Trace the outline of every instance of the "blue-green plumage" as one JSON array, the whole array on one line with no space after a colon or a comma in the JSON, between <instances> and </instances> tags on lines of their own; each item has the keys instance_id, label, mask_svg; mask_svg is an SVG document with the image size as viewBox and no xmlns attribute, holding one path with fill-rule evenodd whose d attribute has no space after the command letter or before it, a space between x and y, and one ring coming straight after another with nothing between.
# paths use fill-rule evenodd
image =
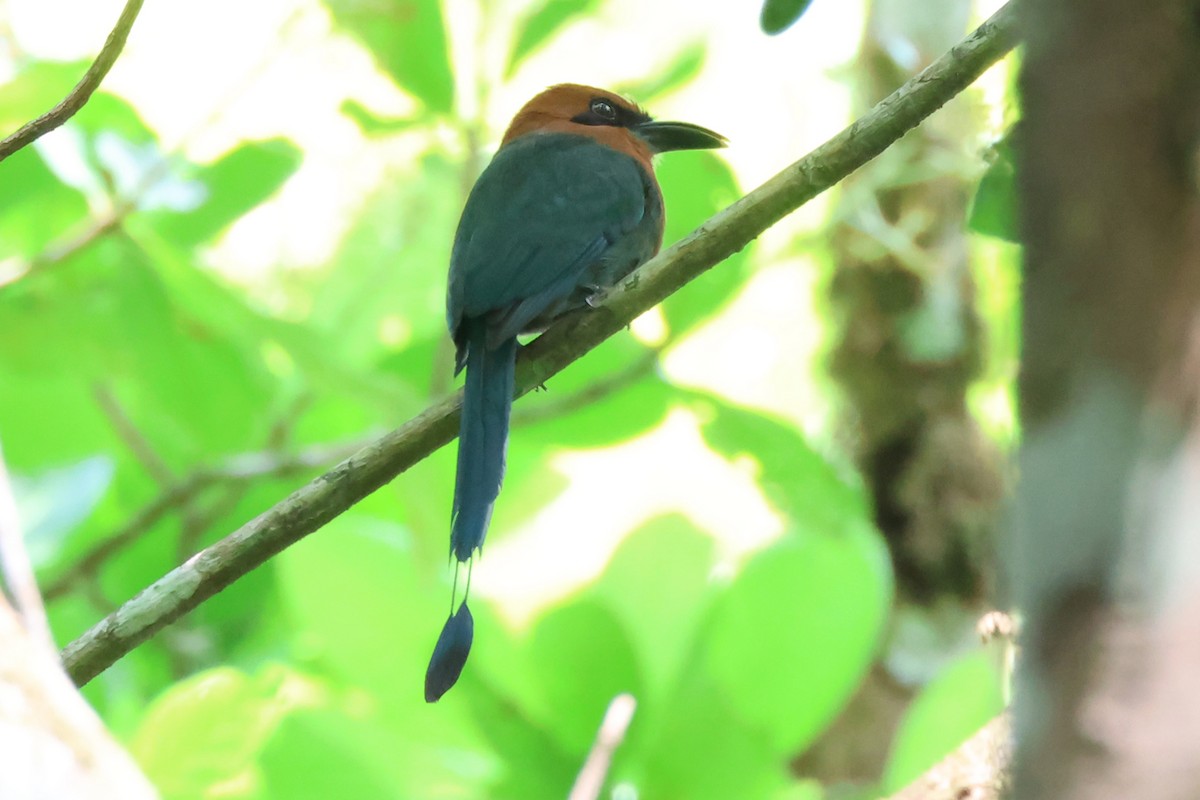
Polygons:
<instances>
[{"instance_id":1,"label":"blue-green plumage","mask_svg":"<svg viewBox=\"0 0 1200 800\"><path fill-rule=\"evenodd\" d=\"M685 123L654 121L636 106L610 92L576 84L558 84L531 99L514 118L497 153L472 190L462 215L452 251L447 298L447 322L456 347L456 372L466 370L452 520L451 551L458 562L468 562L482 546L503 476L519 334L539 331L561 316L585 305L602 289L612 286L657 252L663 235L663 200L652 171L651 156L674 150L722 147L725 139L712 131ZM434 703L458 680L471 648L474 627L464 594L463 603L447 619L426 672L425 698Z\"/></svg>"},{"instance_id":2,"label":"blue-green plumage","mask_svg":"<svg viewBox=\"0 0 1200 800\"><path fill-rule=\"evenodd\" d=\"M598 288L610 286L656 252L662 236L662 201L656 184L636 160L586 137L559 133L537 133L518 138L501 149L475 185L464 210L453 247L447 301L448 324L457 348L457 366L467 370L461 426L450 550L459 561L465 561L482 545L503 474L518 333L540 330L560 315L583 305Z\"/></svg>"}]
</instances>

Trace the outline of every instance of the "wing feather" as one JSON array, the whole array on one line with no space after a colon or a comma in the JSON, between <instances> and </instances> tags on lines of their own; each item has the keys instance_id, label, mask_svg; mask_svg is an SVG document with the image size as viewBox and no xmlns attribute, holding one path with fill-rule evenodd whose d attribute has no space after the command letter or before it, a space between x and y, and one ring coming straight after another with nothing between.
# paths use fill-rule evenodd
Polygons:
<instances>
[{"instance_id":1,"label":"wing feather","mask_svg":"<svg viewBox=\"0 0 1200 800\"><path fill-rule=\"evenodd\" d=\"M571 294L587 269L603 258L610 246L638 226L646 212L646 179L640 166L630 157L585 137L562 134L535 134L520 138L498 152L475 186L463 212L452 254L447 303L448 324L455 334L463 317L494 319L503 334L513 334Z\"/></svg>"}]
</instances>

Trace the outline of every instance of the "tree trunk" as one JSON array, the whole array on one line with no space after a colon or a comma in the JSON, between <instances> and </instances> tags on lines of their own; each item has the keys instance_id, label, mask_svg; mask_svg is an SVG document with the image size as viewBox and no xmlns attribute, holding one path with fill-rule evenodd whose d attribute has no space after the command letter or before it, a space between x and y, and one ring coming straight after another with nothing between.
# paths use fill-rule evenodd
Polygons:
<instances>
[{"instance_id":1,"label":"tree trunk","mask_svg":"<svg viewBox=\"0 0 1200 800\"><path fill-rule=\"evenodd\" d=\"M978 159L976 107L960 96L843 184L840 219L831 236L836 264L831 291L841 330L831 357L831 369L850 410L843 422L874 504L875 522L888 542L896 574L898 605L916 612L951 641L970 632L992 588L993 542L1003 485L1000 456L969 415L966 399L968 386L978 377L983 359L983 329L976 307L965 229L973 182L966 177ZM970 0L873 0L856 73L861 109L876 103L950 47L968 28ZM881 776L897 723L924 677L892 674L884 660L876 665L849 706L823 739L796 763L797 770L828 782L872 783Z\"/></svg>"},{"instance_id":2,"label":"tree trunk","mask_svg":"<svg viewBox=\"0 0 1200 800\"><path fill-rule=\"evenodd\" d=\"M1200 6L1193 0L1028 0L1023 7L1028 52L1021 82L1025 114L1018 146L1023 231L1026 247L1021 395L1023 432L1017 517L1019 601L1027 616L1018 689L1016 795L1022 798L1192 798L1200 796L1200 549L1200 431L1196 424L1196 392L1200 370L1200 209L1196 188L1196 143L1200 94Z\"/></svg>"}]
</instances>

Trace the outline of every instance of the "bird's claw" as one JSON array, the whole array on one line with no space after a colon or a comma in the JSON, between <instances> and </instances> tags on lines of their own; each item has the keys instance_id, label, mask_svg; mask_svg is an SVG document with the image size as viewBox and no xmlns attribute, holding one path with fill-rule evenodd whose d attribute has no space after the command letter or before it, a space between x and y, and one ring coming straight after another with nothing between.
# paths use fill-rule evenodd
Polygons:
<instances>
[{"instance_id":1,"label":"bird's claw","mask_svg":"<svg viewBox=\"0 0 1200 800\"><path fill-rule=\"evenodd\" d=\"M589 293L585 298L585 302L588 307L592 309L596 309L600 307L610 292L608 288L596 285L586 287Z\"/></svg>"}]
</instances>

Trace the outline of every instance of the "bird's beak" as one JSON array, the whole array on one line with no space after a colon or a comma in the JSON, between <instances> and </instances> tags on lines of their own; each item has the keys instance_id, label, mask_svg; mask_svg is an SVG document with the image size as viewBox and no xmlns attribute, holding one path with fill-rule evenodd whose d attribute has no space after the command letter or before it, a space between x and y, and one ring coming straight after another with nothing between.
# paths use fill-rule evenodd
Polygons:
<instances>
[{"instance_id":1,"label":"bird's beak","mask_svg":"<svg viewBox=\"0 0 1200 800\"><path fill-rule=\"evenodd\" d=\"M706 128L688 123L663 121L650 121L630 127L632 131L648 144L653 153L661 153L670 151L700 149L711 149L725 147L728 143L725 137Z\"/></svg>"}]
</instances>

